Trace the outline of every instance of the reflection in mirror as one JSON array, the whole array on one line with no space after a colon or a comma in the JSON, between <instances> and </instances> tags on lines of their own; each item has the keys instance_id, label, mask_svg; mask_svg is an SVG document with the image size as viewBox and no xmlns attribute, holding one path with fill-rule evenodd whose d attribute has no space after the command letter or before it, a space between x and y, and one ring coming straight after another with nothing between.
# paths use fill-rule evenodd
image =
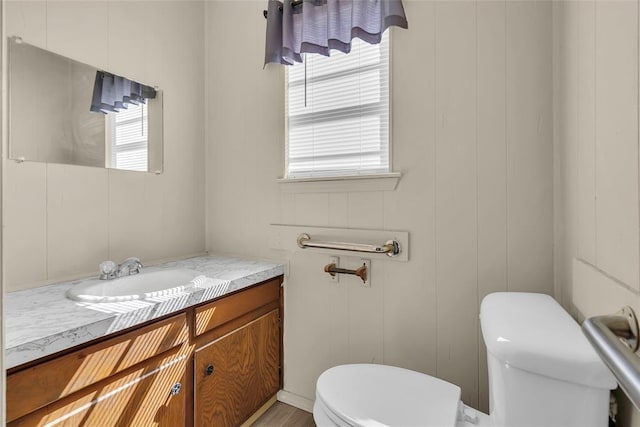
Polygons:
<instances>
[{"instance_id":1,"label":"reflection in mirror","mask_svg":"<svg viewBox=\"0 0 640 427\"><path fill-rule=\"evenodd\" d=\"M9 42L9 158L20 161L25 160L102 167L158 173L162 171L163 120L162 91L70 59L22 42L20 38L12 37Z\"/></svg>"}]
</instances>

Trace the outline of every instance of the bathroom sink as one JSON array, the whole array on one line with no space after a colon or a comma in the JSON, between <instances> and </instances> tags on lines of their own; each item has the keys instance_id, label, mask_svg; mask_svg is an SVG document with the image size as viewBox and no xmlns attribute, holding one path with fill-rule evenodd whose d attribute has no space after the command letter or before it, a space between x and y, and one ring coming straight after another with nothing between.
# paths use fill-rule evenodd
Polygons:
<instances>
[{"instance_id":1,"label":"bathroom sink","mask_svg":"<svg viewBox=\"0 0 640 427\"><path fill-rule=\"evenodd\" d=\"M96 303L105 302L118 302L175 295L208 282L207 278L196 271L185 269L170 269L141 273L108 280L91 279L82 282L69 289L65 294L71 300Z\"/></svg>"}]
</instances>

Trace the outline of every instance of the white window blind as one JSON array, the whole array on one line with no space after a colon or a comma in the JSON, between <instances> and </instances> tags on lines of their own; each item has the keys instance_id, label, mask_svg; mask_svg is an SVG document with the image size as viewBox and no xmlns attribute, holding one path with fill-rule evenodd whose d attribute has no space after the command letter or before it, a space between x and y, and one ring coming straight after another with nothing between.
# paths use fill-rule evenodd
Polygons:
<instances>
[{"instance_id":1,"label":"white window blind","mask_svg":"<svg viewBox=\"0 0 640 427\"><path fill-rule=\"evenodd\" d=\"M111 167L119 169L142 171L148 171L148 153L147 149L148 137L148 107L144 104L137 105L131 104L127 108L115 113L109 113L110 131L110 153Z\"/></svg>"},{"instance_id":2,"label":"white window blind","mask_svg":"<svg viewBox=\"0 0 640 427\"><path fill-rule=\"evenodd\" d=\"M330 57L307 54L303 63L287 67L287 92L286 113L288 130L286 149L286 178L364 175L389 172L389 35L386 31L380 44L370 45L358 39L353 40L351 53L347 54L332 50Z\"/></svg>"}]
</instances>

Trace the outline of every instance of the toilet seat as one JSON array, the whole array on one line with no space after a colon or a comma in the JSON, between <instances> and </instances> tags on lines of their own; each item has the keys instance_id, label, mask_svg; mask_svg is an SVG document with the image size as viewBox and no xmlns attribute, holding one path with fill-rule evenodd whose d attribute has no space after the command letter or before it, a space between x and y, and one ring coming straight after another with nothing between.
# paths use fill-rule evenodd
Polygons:
<instances>
[{"instance_id":1,"label":"toilet seat","mask_svg":"<svg viewBox=\"0 0 640 427\"><path fill-rule=\"evenodd\" d=\"M326 371L318 378L314 415L325 416L332 421L333 425L361 427L404 426L436 427L455 426L460 402L460 388L444 381L421 373L391 366L367 364L337 366Z\"/></svg>"}]
</instances>

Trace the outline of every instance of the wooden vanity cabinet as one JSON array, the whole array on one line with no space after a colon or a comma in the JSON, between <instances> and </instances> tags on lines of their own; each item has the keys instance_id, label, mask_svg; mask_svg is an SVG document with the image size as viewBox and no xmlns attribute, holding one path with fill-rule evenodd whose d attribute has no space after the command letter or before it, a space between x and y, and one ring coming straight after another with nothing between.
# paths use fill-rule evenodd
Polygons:
<instances>
[{"instance_id":1,"label":"wooden vanity cabinet","mask_svg":"<svg viewBox=\"0 0 640 427\"><path fill-rule=\"evenodd\" d=\"M176 314L102 340L88 343L77 349L41 362L9 370L7 377L7 420L9 426L41 426L51 424L67 426L165 426L170 427L191 426L236 426L245 421L281 389L282 324L282 277L278 277L205 304L186 309Z\"/></svg>"},{"instance_id":2,"label":"wooden vanity cabinet","mask_svg":"<svg viewBox=\"0 0 640 427\"><path fill-rule=\"evenodd\" d=\"M239 426L281 389L281 279L277 278L261 285L209 304L196 308L195 317L196 344L194 355L194 423L195 427L218 426Z\"/></svg>"}]
</instances>

